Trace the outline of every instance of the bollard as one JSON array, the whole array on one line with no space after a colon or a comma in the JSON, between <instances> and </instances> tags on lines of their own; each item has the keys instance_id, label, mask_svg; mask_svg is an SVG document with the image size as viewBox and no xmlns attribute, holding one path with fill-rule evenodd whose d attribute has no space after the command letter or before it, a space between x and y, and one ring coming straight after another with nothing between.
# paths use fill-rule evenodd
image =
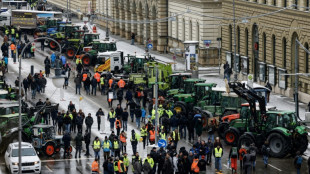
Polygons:
<instances>
[{"instance_id":1,"label":"bollard","mask_svg":"<svg viewBox=\"0 0 310 174\"><path fill-rule=\"evenodd\" d=\"M35 66L31 65L31 74L33 77L34 73L34 67Z\"/></svg>"}]
</instances>

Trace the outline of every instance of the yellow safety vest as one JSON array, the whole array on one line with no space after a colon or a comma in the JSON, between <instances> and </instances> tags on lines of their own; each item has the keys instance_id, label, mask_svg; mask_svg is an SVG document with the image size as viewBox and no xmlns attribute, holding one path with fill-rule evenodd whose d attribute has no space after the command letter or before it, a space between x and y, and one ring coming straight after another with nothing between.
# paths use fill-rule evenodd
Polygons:
<instances>
[{"instance_id":1,"label":"yellow safety vest","mask_svg":"<svg viewBox=\"0 0 310 174\"><path fill-rule=\"evenodd\" d=\"M160 118L163 114L164 110L163 108L162 108L158 108L158 114Z\"/></svg>"},{"instance_id":2,"label":"yellow safety vest","mask_svg":"<svg viewBox=\"0 0 310 174\"><path fill-rule=\"evenodd\" d=\"M124 159L123 162L124 160L124 164L127 168L129 165L129 161L127 157L122 158Z\"/></svg>"},{"instance_id":3,"label":"yellow safety vest","mask_svg":"<svg viewBox=\"0 0 310 174\"><path fill-rule=\"evenodd\" d=\"M219 148L215 148L215 157L222 157L222 148L218 149Z\"/></svg>"},{"instance_id":4,"label":"yellow safety vest","mask_svg":"<svg viewBox=\"0 0 310 174\"><path fill-rule=\"evenodd\" d=\"M19 34L17 32L16 34L16 38L19 38Z\"/></svg>"},{"instance_id":5,"label":"yellow safety vest","mask_svg":"<svg viewBox=\"0 0 310 174\"><path fill-rule=\"evenodd\" d=\"M115 161L114 164L114 172L118 172L118 163L117 165L118 161Z\"/></svg>"},{"instance_id":6,"label":"yellow safety vest","mask_svg":"<svg viewBox=\"0 0 310 174\"><path fill-rule=\"evenodd\" d=\"M141 136L146 136L147 134L147 129L145 128L146 129L141 128L140 130L141 132Z\"/></svg>"},{"instance_id":7,"label":"yellow safety vest","mask_svg":"<svg viewBox=\"0 0 310 174\"><path fill-rule=\"evenodd\" d=\"M10 34L9 33L9 29L6 29L5 32L6 35Z\"/></svg>"},{"instance_id":8,"label":"yellow safety vest","mask_svg":"<svg viewBox=\"0 0 310 174\"><path fill-rule=\"evenodd\" d=\"M175 131L173 131L173 139L175 140L176 139L175 136ZM178 140L180 140L180 134L178 132Z\"/></svg>"},{"instance_id":9,"label":"yellow safety vest","mask_svg":"<svg viewBox=\"0 0 310 174\"><path fill-rule=\"evenodd\" d=\"M166 110L166 112L170 119L172 117L173 113L171 110Z\"/></svg>"},{"instance_id":10,"label":"yellow safety vest","mask_svg":"<svg viewBox=\"0 0 310 174\"><path fill-rule=\"evenodd\" d=\"M13 27L11 30L11 34L15 34L15 29Z\"/></svg>"},{"instance_id":11,"label":"yellow safety vest","mask_svg":"<svg viewBox=\"0 0 310 174\"><path fill-rule=\"evenodd\" d=\"M93 148L96 149L100 149L100 141L98 140L99 141L94 141L94 143L92 144L94 144Z\"/></svg>"},{"instance_id":12,"label":"yellow safety vest","mask_svg":"<svg viewBox=\"0 0 310 174\"><path fill-rule=\"evenodd\" d=\"M103 145L104 149L110 148L110 144L109 141L104 141L104 147Z\"/></svg>"},{"instance_id":13,"label":"yellow safety vest","mask_svg":"<svg viewBox=\"0 0 310 174\"><path fill-rule=\"evenodd\" d=\"M119 144L118 141L114 141L114 149L118 149L119 148Z\"/></svg>"},{"instance_id":14,"label":"yellow safety vest","mask_svg":"<svg viewBox=\"0 0 310 174\"><path fill-rule=\"evenodd\" d=\"M166 139L166 134L161 132L158 134L160 135L160 139Z\"/></svg>"},{"instance_id":15,"label":"yellow safety vest","mask_svg":"<svg viewBox=\"0 0 310 174\"><path fill-rule=\"evenodd\" d=\"M101 77L100 80L100 84L103 85L104 85L104 77Z\"/></svg>"},{"instance_id":16,"label":"yellow safety vest","mask_svg":"<svg viewBox=\"0 0 310 174\"><path fill-rule=\"evenodd\" d=\"M154 161L153 158L148 158L146 159L151 166L152 169L154 165Z\"/></svg>"},{"instance_id":17,"label":"yellow safety vest","mask_svg":"<svg viewBox=\"0 0 310 174\"><path fill-rule=\"evenodd\" d=\"M155 120L156 116L156 114L155 116L156 112L154 108L152 111L152 113L151 120Z\"/></svg>"},{"instance_id":18,"label":"yellow safety vest","mask_svg":"<svg viewBox=\"0 0 310 174\"><path fill-rule=\"evenodd\" d=\"M116 112L114 111L112 115L112 112L109 112L109 117L111 118L115 118Z\"/></svg>"}]
</instances>

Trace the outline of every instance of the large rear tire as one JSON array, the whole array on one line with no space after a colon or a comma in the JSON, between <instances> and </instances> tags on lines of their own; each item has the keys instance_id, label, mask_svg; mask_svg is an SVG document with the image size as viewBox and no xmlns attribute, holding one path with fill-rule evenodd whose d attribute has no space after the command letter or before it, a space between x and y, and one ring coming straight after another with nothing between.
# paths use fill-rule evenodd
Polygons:
<instances>
[{"instance_id":1,"label":"large rear tire","mask_svg":"<svg viewBox=\"0 0 310 174\"><path fill-rule=\"evenodd\" d=\"M49 48L52 50L56 50L58 47L57 43L52 40L49 42Z\"/></svg>"},{"instance_id":2,"label":"large rear tire","mask_svg":"<svg viewBox=\"0 0 310 174\"><path fill-rule=\"evenodd\" d=\"M91 64L91 56L88 54L86 54L82 56L82 62L84 66L90 66Z\"/></svg>"},{"instance_id":3,"label":"large rear tire","mask_svg":"<svg viewBox=\"0 0 310 174\"><path fill-rule=\"evenodd\" d=\"M255 145L255 142L252 137L246 134L244 134L239 138L238 145L239 150L243 144L247 150L248 148L249 150L250 145L254 143Z\"/></svg>"},{"instance_id":4,"label":"large rear tire","mask_svg":"<svg viewBox=\"0 0 310 174\"><path fill-rule=\"evenodd\" d=\"M224 135L225 131L229 129L229 123L225 122L221 122L219 125L218 130L218 134L220 138L224 138Z\"/></svg>"},{"instance_id":5,"label":"large rear tire","mask_svg":"<svg viewBox=\"0 0 310 174\"><path fill-rule=\"evenodd\" d=\"M285 157L289 152L290 148L291 149L289 141L287 140L285 136L279 133L272 133L268 136L267 140L269 143L270 150L270 154L272 157L281 158Z\"/></svg>"},{"instance_id":6,"label":"large rear tire","mask_svg":"<svg viewBox=\"0 0 310 174\"><path fill-rule=\"evenodd\" d=\"M224 140L227 145L236 145L238 141L239 137L239 133L237 132L233 129L229 129L225 131L224 136L225 136Z\"/></svg>"},{"instance_id":7,"label":"large rear tire","mask_svg":"<svg viewBox=\"0 0 310 174\"><path fill-rule=\"evenodd\" d=\"M177 113L182 113L182 112L186 114L187 116L188 109L187 111L186 105L182 104L184 103L177 102L176 104L175 102L174 109Z\"/></svg>"},{"instance_id":8,"label":"large rear tire","mask_svg":"<svg viewBox=\"0 0 310 174\"><path fill-rule=\"evenodd\" d=\"M44 153L48 156L50 157L51 156L55 153L55 147L53 143L47 143L44 148Z\"/></svg>"},{"instance_id":9,"label":"large rear tire","mask_svg":"<svg viewBox=\"0 0 310 174\"><path fill-rule=\"evenodd\" d=\"M65 53L67 58L71 59L74 58L74 57L76 53L76 49L72 47L68 47L70 48L67 48Z\"/></svg>"}]
</instances>

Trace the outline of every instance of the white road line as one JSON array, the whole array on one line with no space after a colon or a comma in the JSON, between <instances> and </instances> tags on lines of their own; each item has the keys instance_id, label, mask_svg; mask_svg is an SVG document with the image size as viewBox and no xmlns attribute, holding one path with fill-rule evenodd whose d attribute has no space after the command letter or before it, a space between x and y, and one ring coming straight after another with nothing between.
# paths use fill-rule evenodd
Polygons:
<instances>
[{"instance_id":1,"label":"white road line","mask_svg":"<svg viewBox=\"0 0 310 174\"><path fill-rule=\"evenodd\" d=\"M47 165L44 166L51 172L53 172L52 168L51 170Z\"/></svg>"},{"instance_id":2,"label":"white road line","mask_svg":"<svg viewBox=\"0 0 310 174\"><path fill-rule=\"evenodd\" d=\"M47 160L42 160L40 161L44 163L49 162L54 162L57 161L55 162L64 161L68 161L83 160L92 160L96 158L75 158L73 159L61 159Z\"/></svg>"},{"instance_id":3,"label":"white road line","mask_svg":"<svg viewBox=\"0 0 310 174\"><path fill-rule=\"evenodd\" d=\"M270 164L268 164L269 166L281 172L282 172L282 170Z\"/></svg>"}]
</instances>

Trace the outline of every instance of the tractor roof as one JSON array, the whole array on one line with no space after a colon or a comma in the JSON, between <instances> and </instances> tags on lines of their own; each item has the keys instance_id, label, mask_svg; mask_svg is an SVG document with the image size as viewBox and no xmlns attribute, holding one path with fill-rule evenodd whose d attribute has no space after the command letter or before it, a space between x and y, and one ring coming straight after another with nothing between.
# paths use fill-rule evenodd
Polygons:
<instances>
[{"instance_id":1,"label":"tractor roof","mask_svg":"<svg viewBox=\"0 0 310 174\"><path fill-rule=\"evenodd\" d=\"M0 118L5 118L18 117L19 115L19 113L13 113L15 114L1 115ZM20 115L25 116L27 115L23 113Z\"/></svg>"},{"instance_id":2,"label":"tractor roof","mask_svg":"<svg viewBox=\"0 0 310 174\"><path fill-rule=\"evenodd\" d=\"M18 106L18 101L14 101L6 99L0 99L0 106L6 104L17 104Z\"/></svg>"},{"instance_id":3,"label":"tractor roof","mask_svg":"<svg viewBox=\"0 0 310 174\"><path fill-rule=\"evenodd\" d=\"M217 84L215 83L196 83L195 86L205 86L212 87L216 87Z\"/></svg>"},{"instance_id":4,"label":"tractor roof","mask_svg":"<svg viewBox=\"0 0 310 174\"><path fill-rule=\"evenodd\" d=\"M19 106L20 105L16 102L12 103L1 103L0 101L0 108L7 108Z\"/></svg>"},{"instance_id":5,"label":"tractor roof","mask_svg":"<svg viewBox=\"0 0 310 174\"><path fill-rule=\"evenodd\" d=\"M190 76L193 74L191 73L180 72L178 73L174 73L169 76L188 76L186 75Z\"/></svg>"},{"instance_id":6,"label":"tractor roof","mask_svg":"<svg viewBox=\"0 0 310 174\"><path fill-rule=\"evenodd\" d=\"M83 33L86 35L100 35L100 33Z\"/></svg>"},{"instance_id":7,"label":"tractor roof","mask_svg":"<svg viewBox=\"0 0 310 174\"><path fill-rule=\"evenodd\" d=\"M8 94L8 91L3 89L0 89L0 95L7 94Z\"/></svg>"},{"instance_id":8,"label":"tractor roof","mask_svg":"<svg viewBox=\"0 0 310 174\"><path fill-rule=\"evenodd\" d=\"M184 81L186 82L204 82L207 80L195 78L189 78Z\"/></svg>"},{"instance_id":9,"label":"tractor roof","mask_svg":"<svg viewBox=\"0 0 310 174\"><path fill-rule=\"evenodd\" d=\"M99 43L97 42L102 43L116 43L116 41L108 41L100 39L94 39L93 42L95 42Z\"/></svg>"},{"instance_id":10,"label":"tractor roof","mask_svg":"<svg viewBox=\"0 0 310 174\"><path fill-rule=\"evenodd\" d=\"M39 124L35 125L33 125L33 128L46 128L55 127L53 125Z\"/></svg>"},{"instance_id":11,"label":"tractor roof","mask_svg":"<svg viewBox=\"0 0 310 174\"><path fill-rule=\"evenodd\" d=\"M280 110L277 110L273 111L269 111L266 113L271 114L281 114L279 115L287 114L291 114L296 113L294 111L290 111Z\"/></svg>"}]
</instances>

